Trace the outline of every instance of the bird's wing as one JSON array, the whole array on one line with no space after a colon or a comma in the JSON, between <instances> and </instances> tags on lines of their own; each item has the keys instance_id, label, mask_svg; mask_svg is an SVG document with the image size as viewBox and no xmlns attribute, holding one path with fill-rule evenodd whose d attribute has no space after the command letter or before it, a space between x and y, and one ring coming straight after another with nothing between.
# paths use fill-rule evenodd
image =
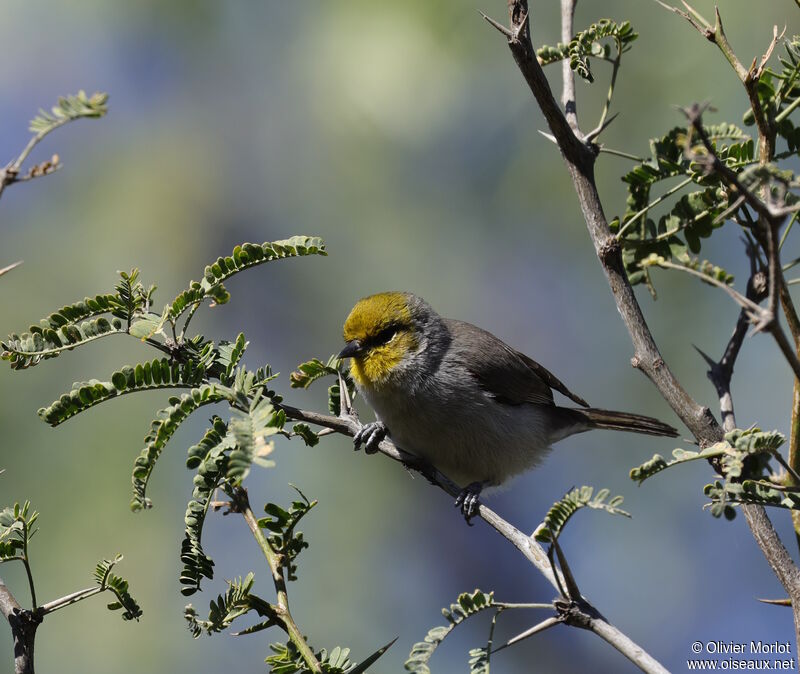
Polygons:
<instances>
[{"instance_id":1,"label":"bird's wing","mask_svg":"<svg viewBox=\"0 0 800 674\"><path fill-rule=\"evenodd\" d=\"M500 402L515 405L525 403L554 404L552 388L556 390L582 406L589 406L584 400L570 391L562 382L544 367L525 355L515 350L490 333L469 323L450 319L444 319L452 337L451 352L475 377L481 386Z\"/></svg>"}]
</instances>

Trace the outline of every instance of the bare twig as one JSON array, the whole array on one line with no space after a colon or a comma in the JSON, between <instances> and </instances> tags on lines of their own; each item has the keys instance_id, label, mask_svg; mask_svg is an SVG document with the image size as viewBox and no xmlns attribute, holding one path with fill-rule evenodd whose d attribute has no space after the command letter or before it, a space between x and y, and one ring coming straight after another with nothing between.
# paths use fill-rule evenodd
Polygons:
<instances>
[{"instance_id":1,"label":"bare twig","mask_svg":"<svg viewBox=\"0 0 800 674\"><path fill-rule=\"evenodd\" d=\"M109 588L100 586L96 586L77 591L41 605L38 610L42 616L78 602L105 591Z\"/></svg>"},{"instance_id":2,"label":"bare twig","mask_svg":"<svg viewBox=\"0 0 800 674\"><path fill-rule=\"evenodd\" d=\"M709 366L708 377L716 389L720 402L723 429L728 432L736 428L734 409L730 388L735 363L743 343L750 321L748 311L743 307L740 313L733 333L719 362L715 361L698 349ZM751 272L747 285L746 298L757 305L767 296L767 283L763 271L759 268L756 247L745 239L750 260Z\"/></svg>"}]
</instances>

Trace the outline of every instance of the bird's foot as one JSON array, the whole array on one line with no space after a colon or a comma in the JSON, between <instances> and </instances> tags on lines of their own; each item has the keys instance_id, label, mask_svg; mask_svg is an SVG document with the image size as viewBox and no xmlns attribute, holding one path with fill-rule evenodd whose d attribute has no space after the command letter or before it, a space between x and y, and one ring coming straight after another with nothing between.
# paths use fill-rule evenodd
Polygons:
<instances>
[{"instance_id":1,"label":"bird's foot","mask_svg":"<svg viewBox=\"0 0 800 674\"><path fill-rule=\"evenodd\" d=\"M482 482L473 482L465 487L460 493L457 498L454 505L460 509L468 525L472 526L471 519L477 515L478 511L479 503L478 499L484 486Z\"/></svg>"},{"instance_id":2,"label":"bird's foot","mask_svg":"<svg viewBox=\"0 0 800 674\"><path fill-rule=\"evenodd\" d=\"M385 424L380 421L376 421L363 425L354 437L354 449L358 451L363 443L366 454L372 454L377 452L379 443L387 436L388 430Z\"/></svg>"}]
</instances>

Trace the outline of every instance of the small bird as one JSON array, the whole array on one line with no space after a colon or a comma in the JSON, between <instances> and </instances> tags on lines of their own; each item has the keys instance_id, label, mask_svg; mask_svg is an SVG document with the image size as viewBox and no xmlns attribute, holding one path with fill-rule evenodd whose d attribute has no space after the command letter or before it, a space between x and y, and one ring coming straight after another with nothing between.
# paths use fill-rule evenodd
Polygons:
<instances>
[{"instance_id":1,"label":"small bird","mask_svg":"<svg viewBox=\"0 0 800 674\"><path fill-rule=\"evenodd\" d=\"M608 429L671 437L678 436L674 428L654 418L635 414L592 408L541 365L503 342L491 333L466 322L440 317L425 300L411 293L394 291L371 295L358 301L345 321L343 334L346 344L338 357L351 359L350 370L357 387L376 414L377 421L364 425L354 440L356 449L363 444L368 453L376 452L379 442L387 436L402 449L427 461L463 488L456 502L468 522L477 513L478 497L484 487L499 485L540 462L553 443L569 436L593 429ZM553 389L583 407L561 407L554 403Z\"/></svg>"}]
</instances>

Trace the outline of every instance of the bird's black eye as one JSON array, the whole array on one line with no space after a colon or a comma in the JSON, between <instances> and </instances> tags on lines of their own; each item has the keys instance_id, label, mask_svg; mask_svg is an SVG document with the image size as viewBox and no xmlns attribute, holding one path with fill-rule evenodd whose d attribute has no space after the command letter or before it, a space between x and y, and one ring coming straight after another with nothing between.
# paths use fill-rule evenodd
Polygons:
<instances>
[{"instance_id":1,"label":"bird's black eye","mask_svg":"<svg viewBox=\"0 0 800 674\"><path fill-rule=\"evenodd\" d=\"M395 326L388 326L375 335L371 341L376 345L380 345L388 343L398 332L398 328Z\"/></svg>"}]
</instances>

